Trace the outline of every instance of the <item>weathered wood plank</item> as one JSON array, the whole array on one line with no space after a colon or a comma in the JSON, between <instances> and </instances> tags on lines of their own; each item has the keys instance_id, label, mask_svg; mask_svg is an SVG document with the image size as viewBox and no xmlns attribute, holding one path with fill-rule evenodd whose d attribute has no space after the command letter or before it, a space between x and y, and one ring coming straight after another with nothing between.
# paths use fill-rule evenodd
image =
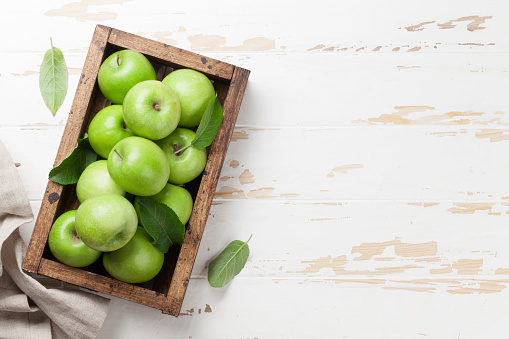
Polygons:
<instances>
[{"instance_id":1,"label":"weathered wood plank","mask_svg":"<svg viewBox=\"0 0 509 339\"><path fill-rule=\"evenodd\" d=\"M178 3L166 8L161 1L156 12L142 2L121 0L72 4L53 2L44 5L35 3L24 19L41 23L31 44L22 39L0 38L0 51L45 51L49 46L48 37L53 36L57 46L69 50L86 50L91 24L98 22L124 28L132 27L133 33L199 53L212 51L227 52L249 51L335 53L422 53L507 51L508 11L505 3L465 1L454 1L445 7L440 0L430 0L424 5L411 3L403 0L392 0L389 5L365 0L354 3L347 3L321 0L314 6L296 6L290 1L275 2L268 0L262 0L249 7L232 7L229 1L209 2L202 0L191 3ZM16 26L18 17L6 15L3 24L6 28ZM23 3L13 3L8 7L12 13L24 12ZM73 29L62 30L55 37L55 28L65 26ZM28 32L28 28L20 28L20 34ZM365 14L369 7L369 15Z\"/></svg>"},{"instance_id":2,"label":"weathered wood plank","mask_svg":"<svg viewBox=\"0 0 509 339\"><path fill-rule=\"evenodd\" d=\"M233 239L245 240L253 233L250 243L251 255L238 279L322 279L330 279L361 286L370 282L380 287L387 286L407 288L410 283L433 292L455 293L469 283L460 282L465 279L490 280L502 280L497 284L501 293L509 284L503 281L509 279L509 251L505 239L509 234L506 225L509 206L505 201L356 201L285 201L214 200L193 269L191 278L207 278L207 264ZM34 223L22 227L22 236L28 242ZM31 202L35 215L39 211L40 202ZM471 293L483 293L483 286L476 286L477 290L471 289ZM162 293L168 288L164 287L154 289ZM461 225L461 230L456 230L455 225Z\"/></svg>"},{"instance_id":3,"label":"weathered wood plank","mask_svg":"<svg viewBox=\"0 0 509 339\"><path fill-rule=\"evenodd\" d=\"M223 81L229 82L232 76L234 68L231 64L224 63L224 62L207 57L201 56L183 49L168 45L148 39L140 36L113 29L107 41L122 48L137 50L164 64L168 63L168 66L183 68L191 68L199 71L207 75L212 78Z\"/></svg>"},{"instance_id":4,"label":"weathered wood plank","mask_svg":"<svg viewBox=\"0 0 509 339\"><path fill-rule=\"evenodd\" d=\"M482 129L438 127L381 127L341 128L238 128L234 130L215 194L216 199L276 200L314 200L319 201L340 199L434 201L439 200L462 201L496 201L508 196L509 189L506 174L509 170L509 162L499 154L505 154L509 129ZM0 128L1 139L11 152L14 161L22 164L17 168L27 188L29 198L39 200L43 196L48 173L51 168L62 128L56 127L40 127L36 129L14 128ZM21 137L26 143L18 143Z\"/></svg>"},{"instance_id":5,"label":"weathered wood plank","mask_svg":"<svg viewBox=\"0 0 509 339\"><path fill-rule=\"evenodd\" d=\"M91 290L108 294L151 307L159 309L164 301L164 294L131 284L125 283L109 277L89 272L84 270L71 267L57 262L42 258L38 273L43 275L63 281L74 285L83 287Z\"/></svg>"},{"instance_id":6,"label":"weathered wood plank","mask_svg":"<svg viewBox=\"0 0 509 339\"><path fill-rule=\"evenodd\" d=\"M244 98L237 124L256 127L271 126L276 127L299 126L448 126L461 128L466 126L483 127L501 127L509 124L509 116L505 96L509 83L509 69L506 54L451 54L359 55L311 54L288 53L284 54L253 53L236 55L232 53L209 53L211 57L250 69L249 89ZM68 94L67 99L54 118L45 108L37 86L38 70L42 57L36 54L0 54L0 91L9 92L11 99L4 102L4 112L19 112L19 103L23 102L23 114L4 114L0 125L31 125L34 129L44 124L56 125L65 123L72 101L72 95ZM70 54L65 57L73 74L69 78L70 94L78 83L85 55ZM306 70L294 72L304 65Z\"/></svg>"},{"instance_id":7,"label":"weathered wood plank","mask_svg":"<svg viewBox=\"0 0 509 339\"><path fill-rule=\"evenodd\" d=\"M163 331L166 336L206 338L335 338L339 334L351 338L445 338L450 339L465 338L498 338L506 329L507 322L503 316L508 308L508 293L475 293L463 295L447 293L432 293L385 288L368 284L358 285L318 279L314 280L292 279L275 281L271 279L260 278L256 279L236 279L225 289L212 289L206 279L192 279L188 289L199 292L187 295L179 317L171 319L155 310L141 307L132 308L128 302L114 299L108 317L98 337L100 339L129 337L134 333L150 333L155 336Z\"/></svg>"}]
</instances>

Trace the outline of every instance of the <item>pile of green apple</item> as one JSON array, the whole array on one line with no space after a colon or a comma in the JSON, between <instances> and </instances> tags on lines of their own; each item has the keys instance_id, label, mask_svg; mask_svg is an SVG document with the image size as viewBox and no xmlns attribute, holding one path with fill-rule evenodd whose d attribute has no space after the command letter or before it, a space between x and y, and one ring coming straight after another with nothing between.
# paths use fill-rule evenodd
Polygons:
<instances>
[{"instance_id":1,"label":"pile of green apple","mask_svg":"<svg viewBox=\"0 0 509 339\"><path fill-rule=\"evenodd\" d=\"M112 277L125 282L138 283L150 280L156 276L162 267L165 254L152 245L153 240L140 224L139 199L152 199L170 207L184 225L189 221L193 206L192 196L183 185L199 176L205 168L207 157L206 149L190 146L195 134L192 129L198 126L208 104L215 96L215 91L210 80L202 73L189 69L175 70L158 82L153 66L143 54L130 50L121 50L110 55L101 65L98 75L98 82L101 92L112 104L98 112L88 126L88 136L91 147L103 159L93 162L82 173L77 183L76 191L80 206L59 216L52 226L48 241L51 252L60 262L75 267L89 266L102 256L103 266Z\"/></svg>"}]
</instances>

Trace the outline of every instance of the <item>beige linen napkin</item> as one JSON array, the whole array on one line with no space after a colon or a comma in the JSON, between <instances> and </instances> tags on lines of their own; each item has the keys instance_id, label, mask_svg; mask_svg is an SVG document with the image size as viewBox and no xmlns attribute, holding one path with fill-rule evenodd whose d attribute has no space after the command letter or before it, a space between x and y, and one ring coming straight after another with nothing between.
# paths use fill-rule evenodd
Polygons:
<instances>
[{"instance_id":1,"label":"beige linen napkin","mask_svg":"<svg viewBox=\"0 0 509 339\"><path fill-rule=\"evenodd\" d=\"M94 294L79 290L47 289L21 269L24 254L26 250L24 242L20 235L18 227L34 219L26 193L11 157L0 140L0 338L16 339L41 338L95 338L105 319L109 305L110 300Z\"/></svg>"}]
</instances>

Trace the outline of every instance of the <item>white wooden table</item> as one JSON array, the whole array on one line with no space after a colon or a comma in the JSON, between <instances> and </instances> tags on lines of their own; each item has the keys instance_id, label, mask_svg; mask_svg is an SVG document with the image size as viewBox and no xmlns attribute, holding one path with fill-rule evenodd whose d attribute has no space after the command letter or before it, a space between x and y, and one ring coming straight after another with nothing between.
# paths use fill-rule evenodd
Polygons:
<instances>
[{"instance_id":1,"label":"white wooden table","mask_svg":"<svg viewBox=\"0 0 509 339\"><path fill-rule=\"evenodd\" d=\"M95 24L104 24L213 57L252 71L180 317L174 318L151 308L114 298L99 338L259 338L506 338L509 303L509 2L500 0L409 1L405 0L317 1L309 2L264 0L253 2L225 1L60 0L0 2L0 91L1 95L0 138L14 157L36 216L57 150ZM50 38L64 53L70 71L67 100L54 118L45 107L38 90L38 70ZM244 270L226 287L218 290L207 285L207 263L233 239L247 240L252 233L250 258ZM34 224L22 226L23 238L28 241Z\"/></svg>"}]
</instances>

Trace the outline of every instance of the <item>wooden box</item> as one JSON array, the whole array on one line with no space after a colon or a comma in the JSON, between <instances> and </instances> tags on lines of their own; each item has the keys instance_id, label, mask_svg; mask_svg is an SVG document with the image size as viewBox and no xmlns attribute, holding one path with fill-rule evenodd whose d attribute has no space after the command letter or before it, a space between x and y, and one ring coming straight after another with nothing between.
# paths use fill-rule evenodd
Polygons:
<instances>
[{"instance_id":1,"label":"wooden box","mask_svg":"<svg viewBox=\"0 0 509 339\"><path fill-rule=\"evenodd\" d=\"M53 278L88 289L111 295L162 310L163 313L179 316L180 311L216 187L239 110L249 75L248 70L184 50L98 24L95 30L85 62L71 109L55 161L54 166L58 165L76 146L77 139L83 137L91 120L99 110L110 104L103 96L98 87L97 76L100 65L105 58L114 52L123 49L131 49L143 53L152 63L160 80L172 70L182 68L192 68L205 74L212 80L224 112L224 119L214 142L208 149L208 158L205 170L202 175L186 186L195 200L193 211L186 232L184 243L180 246L174 245L166 255L163 270L149 283L135 285L119 281L109 276L102 266L101 260L90 266L82 269L70 267L59 262L52 256L47 244L48 235L53 221L63 213L79 206L74 185L65 186L49 181L43 199L41 207L23 264L24 270Z\"/></svg>"}]
</instances>

